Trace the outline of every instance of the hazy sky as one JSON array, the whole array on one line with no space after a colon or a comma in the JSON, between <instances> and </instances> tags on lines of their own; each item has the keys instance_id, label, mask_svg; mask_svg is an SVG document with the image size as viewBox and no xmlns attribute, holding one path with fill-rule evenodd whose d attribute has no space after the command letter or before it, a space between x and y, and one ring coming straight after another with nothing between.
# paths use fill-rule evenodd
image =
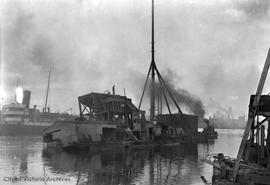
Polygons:
<instances>
[{"instance_id":1,"label":"hazy sky","mask_svg":"<svg viewBox=\"0 0 270 185\"><path fill-rule=\"evenodd\" d=\"M2 84L6 92L6 103L13 100L17 77L21 86L32 91L31 105L37 104L40 109L44 104L47 79L50 66L52 70L52 74L49 104L53 111L58 109L62 111L72 107L74 112L78 112L77 97L93 91L103 92L115 85L117 94L123 94L123 87L136 105L138 104L146 74L151 60L150 46L151 38L151 0L6 0L2 0L1 31L1 70ZM270 36L269 11L270 1L264 0L156 0L155 8L156 42L156 62L160 72L164 74L170 71L178 75L173 81L177 87L187 90L202 100L206 108L207 114L211 114L219 106L226 108L231 106L236 115L246 114L250 94L255 92L263 65L270 45ZM266 94L270 92L270 84L268 79L265 89ZM149 104L148 99L144 104Z\"/></svg>"}]
</instances>

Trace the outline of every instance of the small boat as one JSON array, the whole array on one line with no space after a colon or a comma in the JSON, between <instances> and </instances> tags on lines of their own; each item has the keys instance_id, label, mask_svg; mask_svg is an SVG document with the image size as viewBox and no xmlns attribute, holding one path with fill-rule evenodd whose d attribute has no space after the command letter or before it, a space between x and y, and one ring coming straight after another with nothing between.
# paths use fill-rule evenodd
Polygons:
<instances>
[{"instance_id":1,"label":"small boat","mask_svg":"<svg viewBox=\"0 0 270 185\"><path fill-rule=\"evenodd\" d=\"M204 121L206 124L207 125L206 128L203 129L202 133L206 138L211 139L217 139L218 135L218 133L219 132L215 131L215 127L209 124L209 120L207 119L204 120Z\"/></svg>"}]
</instances>

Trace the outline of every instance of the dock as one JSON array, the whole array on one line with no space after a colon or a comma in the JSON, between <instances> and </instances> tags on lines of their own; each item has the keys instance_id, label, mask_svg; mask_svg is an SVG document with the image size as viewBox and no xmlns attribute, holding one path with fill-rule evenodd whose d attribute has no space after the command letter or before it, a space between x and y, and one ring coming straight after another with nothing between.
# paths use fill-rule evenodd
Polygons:
<instances>
[{"instance_id":1,"label":"dock","mask_svg":"<svg viewBox=\"0 0 270 185\"><path fill-rule=\"evenodd\" d=\"M238 185L270 185L270 121L270 95L262 95L263 89L268 72L270 64L270 50L269 48L268 53L263 69L257 89L256 94L250 96L250 99L248 115L248 120L246 126L238 152L237 156L235 159L220 153L207 156L203 161L213 166L213 176L212 181L213 185L223 185L227 184ZM266 127L267 129L267 135L266 132Z\"/></svg>"}]
</instances>

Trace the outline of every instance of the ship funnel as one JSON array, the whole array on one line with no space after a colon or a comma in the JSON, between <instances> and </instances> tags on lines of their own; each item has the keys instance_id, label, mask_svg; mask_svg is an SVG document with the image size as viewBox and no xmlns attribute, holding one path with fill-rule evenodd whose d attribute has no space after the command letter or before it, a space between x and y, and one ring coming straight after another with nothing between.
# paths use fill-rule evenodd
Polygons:
<instances>
[{"instance_id":1,"label":"ship funnel","mask_svg":"<svg viewBox=\"0 0 270 185\"><path fill-rule=\"evenodd\" d=\"M23 93L23 99L22 104L23 104L28 108L29 108L31 95L31 91L27 90L24 90Z\"/></svg>"},{"instance_id":2,"label":"ship funnel","mask_svg":"<svg viewBox=\"0 0 270 185\"><path fill-rule=\"evenodd\" d=\"M115 95L115 85L113 85L112 88L112 94Z\"/></svg>"}]
</instances>

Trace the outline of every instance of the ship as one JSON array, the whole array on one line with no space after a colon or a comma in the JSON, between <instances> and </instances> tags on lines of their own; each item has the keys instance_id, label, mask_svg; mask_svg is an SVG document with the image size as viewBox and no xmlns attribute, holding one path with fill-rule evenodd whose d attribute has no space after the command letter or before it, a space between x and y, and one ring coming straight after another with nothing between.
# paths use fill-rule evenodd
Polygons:
<instances>
[{"instance_id":1,"label":"ship","mask_svg":"<svg viewBox=\"0 0 270 185\"><path fill-rule=\"evenodd\" d=\"M0 136L15 136L40 135L43 130L54 123L57 120L75 119L75 116L66 112L64 113L52 113L48 107L47 111L42 110L42 111L38 110L36 106L32 108L29 107L31 94L31 91L27 90L23 90L23 102L21 103L16 102L8 104L2 106L0 126Z\"/></svg>"},{"instance_id":2,"label":"ship","mask_svg":"<svg viewBox=\"0 0 270 185\"><path fill-rule=\"evenodd\" d=\"M27 90L23 90L22 88L18 86L18 79L17 81L17 85L14 102L2 106L0 118L0 136L31 136L33 135L40 136L43 130L54 123L55 121L60 120L75 120L76 116L72 114L72 109L70 114L67 112L60 113L58 112L55 113L51 112L50 108L47 104L48 100L50 84L51 74L51 68L49 72L47 87L46 92L45 106L41 110L37 109L37 106L35 105L30 109L31 91Z\"/></svg>"},{"instance_id":3,"label":"ship","mask_svg":"<svg viewBox=\"0 0 270 185\"><path fill-rule=\"evenodd\" d=\"M99 146L103 148L114 146L115 147L120 146L118 147L126 146L132 143L139 143L147 137L150 141L153 137L153 125L149 122L146 121L144 112L140 110L133 104L131 100L125 96L118 95L110 93L97 93L93 92L88 94L78 97L80 112L80 118L74 121L57 121L51 126L44 130L42 134L44 141L48 147L75 148L92 148L96 146Z\"/></svg>"},{"instance_id":4,"label":"ship","mask_svg":"<svg viewBox=\"0 0 270 185\"><path fill-rule=\"evenodd\" d=\"M42 132L45 147L50 148L77 149L86 149L91 151L96 150L101 150L130 147L134 148L139 147L144 147L180 145L187 141L189 136L197 134L198 125L198 121L196 116L184 114L182 115L177 114L157 116L156 121L150 121L146 119L145 112L134 105L131 99L125 96L115 94L114 85L111 92L107 90L106 93L101 93L93 92L78 97L80 116L78 119L71 121L57 121ZM186 123L187 119L189 124Z\"/></svg>"},{"instance_id":5,"label":"ship","mask_svg":"<svg viewBox=\"0 0 270 185\"><path fill-rule=\"evenodd\" d=\"M210 125L210 120L208 119L203 119L203 121L206 125L206 126L201 133L203 135L207 138L210 139L217 139L218 137L218 133L215 129L215 126L211 124Z\"/></svg>"}]
</instances>

